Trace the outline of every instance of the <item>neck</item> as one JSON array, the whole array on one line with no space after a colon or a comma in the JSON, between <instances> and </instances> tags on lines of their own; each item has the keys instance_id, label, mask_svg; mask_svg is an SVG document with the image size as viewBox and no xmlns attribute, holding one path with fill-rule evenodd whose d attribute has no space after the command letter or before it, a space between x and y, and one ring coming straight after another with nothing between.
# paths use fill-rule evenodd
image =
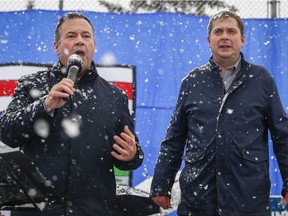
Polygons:
<instances>
[{"instance_id":1,"label":"neck","mask_svg":"<svg viewBox=\"0 0 288 216\"><path fill-rule=\"evenodd\" d=\"M226 61L226 59L222 60L216 59L214 58L215 63L222 69L222 68L225 69L229 68L235 65L238 59L232 60L232 61L227 59Z\"/></svg>"},{"instance_id":2,"label":"neck","mask_svg":"<svg viewBox=\"0 0 288 216\"><path fill-rule=\"evenodd\" d=\"M236 56L231 57L233 58L225 59L218 59L217 57L213 56L213 58L215 62L221 70L222 74L224 75L226 71L226 69L234 66L238 60L240 56L236 57Z\"/></svg>"}]
</instances>

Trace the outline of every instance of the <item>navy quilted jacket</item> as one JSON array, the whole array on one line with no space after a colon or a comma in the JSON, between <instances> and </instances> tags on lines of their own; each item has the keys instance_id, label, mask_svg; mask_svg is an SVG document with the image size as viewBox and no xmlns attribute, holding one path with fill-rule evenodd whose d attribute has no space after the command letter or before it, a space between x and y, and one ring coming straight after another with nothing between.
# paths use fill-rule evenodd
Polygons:
<instances>
[{"instance_id":1,"label":"navy quilted jacket","mask_svg":"<svg viewBox=\"0 0 288 216\"><path fill-rule=\"evenodd\" d=\"M281 103L275 83L271 75L263 67L245 62L242 52L241 68L231 86L226 93L218 66L211 59L207 64L192 71L183 79L177 103L168 128L165 140L162 142L151 187L151 196L160 195L170 195L175 176L184 158L185 164L179 179L182 195L178 211L180 215L214 216L218 214L226 216L250 215L257 216L271 215L269 205L270 182L269 177L269 163L268 130L270 130L274 149L284 183L283 191L288 191L288 119Z\"/></svg>"},{"instance_id":2,"label":"navy quilted jacket","mask_svg":"<svg viewBox=\"0 0 288 216\"><path fill-rule=\"evenodd\" d=\"M52 182L61 200L49 207L48 215L107 216L112 214L113 210L112 206L116 191L115 178L113 170L114 165L120 169L127 170L137 169L143 162L142 148L138 145L138 158L132 163L119 161L112 157L111 153L114 142L113 135L119 135L126 124L133 132L133 122L129 114L127 97L125 93L99 76L93 62L92 67L75 85L76 91L73 97L69 98L64 106L56 110L52 118L43 108L44 98L54 84L58 83L65 75L61 71L61 66L59 61L52 69L25 76L20 79L11 103L1 118L1 141L12 147L19 147L39 169L47 179ZM41 215L37 211L34 215ZM20 215L24 215L23 211Z\"/></svg>"}]
</instances>

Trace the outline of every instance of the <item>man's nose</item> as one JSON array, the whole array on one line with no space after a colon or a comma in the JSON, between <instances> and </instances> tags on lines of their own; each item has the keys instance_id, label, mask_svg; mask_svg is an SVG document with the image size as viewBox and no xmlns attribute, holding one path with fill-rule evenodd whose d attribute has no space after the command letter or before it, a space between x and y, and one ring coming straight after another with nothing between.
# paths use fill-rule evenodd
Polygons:
<instances>
[{"instance_id":1,"label":"man's nose","mask_svg":"<svg viewBox=\"0 0 288 216\"><path fill-rule=\"evenodd\" d=\"M228 32L227 31L223 31L221 38L223 40L224 40L228 39L229 35L228 37Z\"/></svg>"},{"instance_id":2,"label":"man's nose","mask_svg":"<svg viewBox=\"0 0 288 216\"><path fill-rule=\"evenodd\" d=\"M83 45L84 44L84 40L82 36L80 34L76 39L75 45Z\"/></svg>"}]
</instances>

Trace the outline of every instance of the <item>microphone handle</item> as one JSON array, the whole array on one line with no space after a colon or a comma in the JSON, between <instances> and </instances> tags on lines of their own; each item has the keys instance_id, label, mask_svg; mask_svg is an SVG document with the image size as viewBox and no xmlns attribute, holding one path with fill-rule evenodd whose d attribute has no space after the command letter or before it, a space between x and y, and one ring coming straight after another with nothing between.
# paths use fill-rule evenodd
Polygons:
<instances>
[{"instance_id":1,"label":"microphone handle","mask_svg":"<svg viewBox=\"0 0 288 216\"><path fill-rule=\"evenodd\" d=\"M75 65L71 65L73 66L70 66L68 73L67 78L72 80L74 83L76 79L76 77L79 71L79 67Z\"/></svg>"}]
</instances>

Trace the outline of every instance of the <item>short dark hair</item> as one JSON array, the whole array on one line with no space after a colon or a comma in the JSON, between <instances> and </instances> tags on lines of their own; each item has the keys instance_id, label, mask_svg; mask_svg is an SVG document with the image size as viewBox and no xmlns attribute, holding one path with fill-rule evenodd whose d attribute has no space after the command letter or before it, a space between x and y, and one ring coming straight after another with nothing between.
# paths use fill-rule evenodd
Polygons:
<instances>
[{"instance_id":1,"label":"short dark hair","mask_svg":"<svg viewBox=\"0 0 288 216\"><path fill-rule=\"evenodd\" d=\"M209 21L207 31L208 29L208 36L210 36L213 26L214 22L222 17L230 17L234 18L237 22L237 24L240 30L241 34L241 36L244 36L244 24L242 20L239 15L232 11L222 11L212 16Z\"/></svg>"},{"instance_id":2,"label":"short dark hair","mask_svg":"<svg viewBox=\"0 0 288 216\"><path fill-rule=\"evenodd\" d=\"M54 41L57 42L60 40L60 28L64 21L78 18L83 19L85 19L90 25L92 29L93 36L94 38L94 28L91 22L87 17L82 14L78 12L69 12L65 14L60 18L60 19L57 24L54 32Z\"/></svg>"}]
</instances>

